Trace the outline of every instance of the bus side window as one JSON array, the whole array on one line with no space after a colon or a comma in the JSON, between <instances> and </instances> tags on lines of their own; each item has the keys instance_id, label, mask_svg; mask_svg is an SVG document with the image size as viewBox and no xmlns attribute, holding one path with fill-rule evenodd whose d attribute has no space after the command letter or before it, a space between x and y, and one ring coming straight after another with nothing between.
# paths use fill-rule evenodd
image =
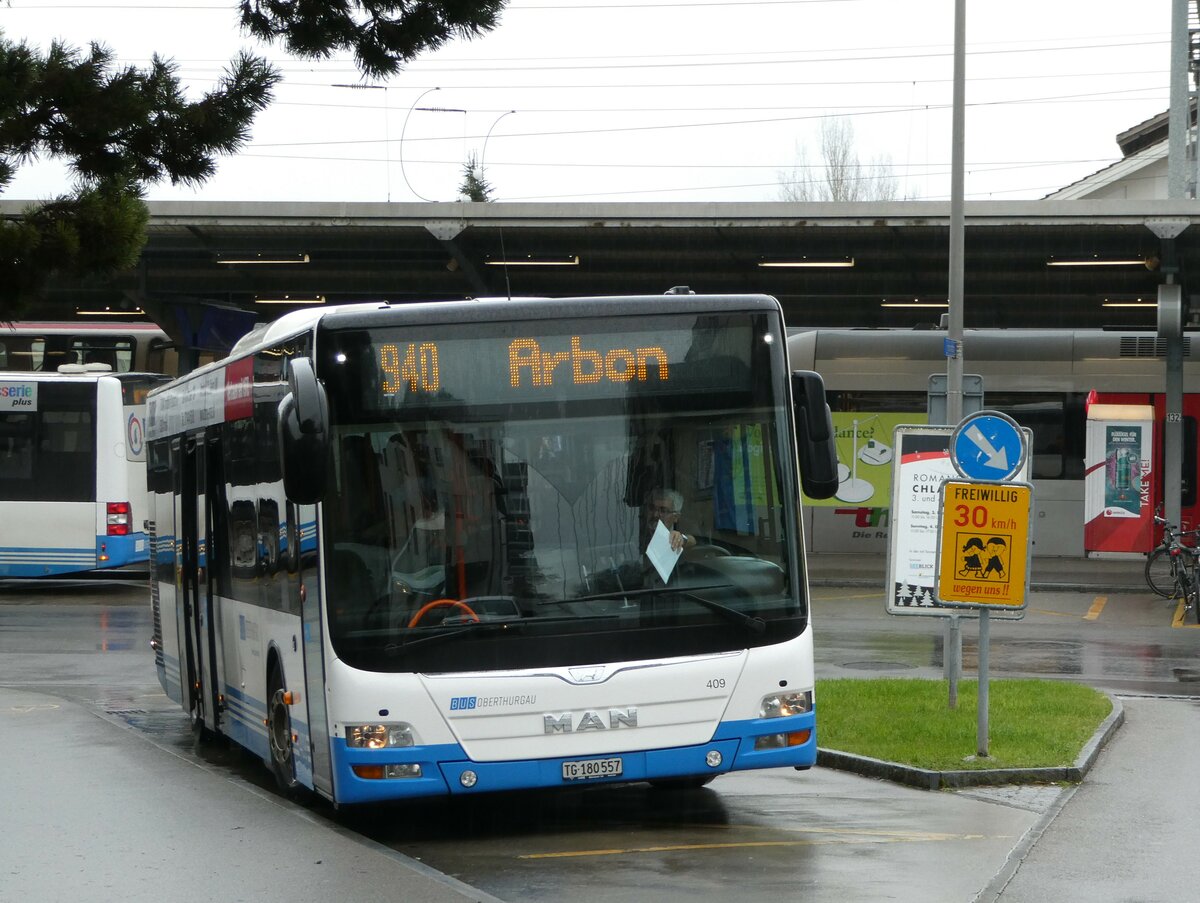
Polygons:
<instances>
[{"instance_id":1,"label":"bus side window","mask_svg":"<svg viewBox=\"0 0 1200 903\"><path fill-rule=\"evenodd\" d=\"M134 366L149 372L176 375L178 371L178 355L173 344L163 339L155 338L150 341L143 360L135 361Z\"/></svg>"},{"instance_id":2,"label":"bus side window","mask_svg":"<svg viewBox=\"0 0 1200 903\"><path fill-rule=\"evenodd\" d=\"M19 497L9 488L32 481L33 476L34 415L23 413L0 413L0 499L14 499Z\"/></svg>"}]
</instances>

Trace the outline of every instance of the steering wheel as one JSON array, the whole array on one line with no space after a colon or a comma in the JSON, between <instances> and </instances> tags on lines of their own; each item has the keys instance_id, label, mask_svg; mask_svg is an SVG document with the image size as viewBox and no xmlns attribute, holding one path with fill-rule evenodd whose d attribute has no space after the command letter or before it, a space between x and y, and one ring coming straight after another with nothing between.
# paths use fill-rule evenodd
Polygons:
<instances>
[{"instance_id":1,"label":"steering wheel","mask_svg":"<svg viewBox=\"0 0 1200 903\"><path fill-rule=\"evenodd\" d=\"M729 556L730 552L721 546L709 544L695 546L688 550L692 557L718 557Z\"/></svg>"},{"instance_id":2,"label":"steering wheel","mask_svg":"<svg viewBox=\"0 0 1200 903\"><path fill-rule=\"evenodd\" d=\"M463 601L452 599L444 598L432 601L422 606L413 616L408 624L409 628L415 627L424 615L432 609L442 607L453 607L461 609L466 615L477 623L481 620L475 611Z\"/></svg>"}]
</instances>

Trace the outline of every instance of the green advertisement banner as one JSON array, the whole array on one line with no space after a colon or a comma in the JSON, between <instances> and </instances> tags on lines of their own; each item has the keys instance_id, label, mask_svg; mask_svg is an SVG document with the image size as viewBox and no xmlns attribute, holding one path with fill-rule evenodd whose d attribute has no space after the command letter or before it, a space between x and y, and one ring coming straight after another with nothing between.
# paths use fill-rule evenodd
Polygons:
<instances>
[{"instance_id":1,"label":"green advertisement banner","mask_svg":"<svg viewBox=\"0 0 1200 903\"><path fill-rule=\"evenodd\" d=\"M926 412L896 412L880 413L858 412L834 412L832 416L837 448L839 483L838 491L829 499L815 500L805 497L805 504L820 507L843 507L848 506L886 508L891 505L892 445L894 428L899 425L923 425L928 421Z\"/></svg>"}]
</instances>

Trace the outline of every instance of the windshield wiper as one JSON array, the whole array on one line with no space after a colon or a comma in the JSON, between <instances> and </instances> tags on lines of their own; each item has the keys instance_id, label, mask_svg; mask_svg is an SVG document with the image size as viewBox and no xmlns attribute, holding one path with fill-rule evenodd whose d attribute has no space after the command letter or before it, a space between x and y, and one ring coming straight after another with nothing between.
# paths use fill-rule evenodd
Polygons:
<instances>
[{"instance_id":1,"label":"windshield wiper","mask_svg":"<svg viewBox=\"0 0 1200 903\"><path fill-rule=\"evenodd\" d=\"M390 643L384 646L384 653L397 654L412 648L457 638L470 634L501 632L522 623L522 618L502 621L486 621L470 622L450 628L438 629L434 632L410 639L405 639L397 643Z\"/></svg>"},{"instance_id":2,"label":"windshield wiper","mask_svg":"<svg viewBox=\"0 0 1200 903\"><path fill-rule=\"evenodd\" d=\"M569 616L555 617L513 618L503 620L484 620L477 622L471 622L444 628L432 628L429 633L385 645L383 650L389 654L399 654L418 646L428 645L469 635L496 634L511 630L522 633L527 626L566 622L572 624L586 621L609 620L616 619L617 615L591 615L582 617L573 617Z\"/></svg>"},{"instance_id":3,"label":"windshield wiper","mask_svg":"<svg viewBox=\"0 0 1200 903\"><path fill-rule=\"evenodd\" d=\"M726 605L698 595L697 590L728 589L732 585L727 583L687 587L686 588L666 586L660 587L651 587L586 595L561 601L567 603L629 598L641 596L655 596L667 594L675 594L704 607L735 623L742 625L752 632L758 634L765 633L767 625L766 621L760 617L750 615Z\"/></svg>"}]
</instances>

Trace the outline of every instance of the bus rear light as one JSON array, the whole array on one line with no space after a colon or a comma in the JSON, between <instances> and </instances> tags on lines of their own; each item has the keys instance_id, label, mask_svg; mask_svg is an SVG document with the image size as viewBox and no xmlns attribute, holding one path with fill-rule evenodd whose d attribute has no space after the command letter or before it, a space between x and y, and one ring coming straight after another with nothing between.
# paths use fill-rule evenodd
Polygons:
<instances>
[{"instance_id":1,"label":"bus rear light","mask_svg":"<svg viewBox=\"0 0 1200 903\"><path fill-rule=\"evenodd\" d=\"M131 506L129 502L108 502L107 507L107 536L120 536L129 535L131 531Z\"/></svg>"}]
</instances>

